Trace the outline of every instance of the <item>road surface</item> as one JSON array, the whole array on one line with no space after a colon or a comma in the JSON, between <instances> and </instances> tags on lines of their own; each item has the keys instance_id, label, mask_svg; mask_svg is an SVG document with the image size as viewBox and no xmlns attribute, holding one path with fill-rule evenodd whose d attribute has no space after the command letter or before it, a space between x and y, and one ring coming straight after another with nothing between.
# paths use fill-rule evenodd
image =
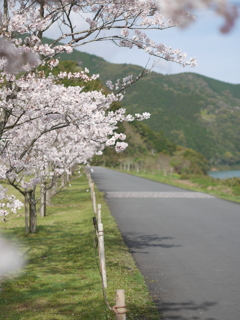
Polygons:
<instances>
[{"instance_id":1,"label":"road surface","mask_svg":"<svg viewBox=\"0 0 240 320\"><path fill-rule=\"evenodd\" d=\"M106 201L133 256L148 285L153 298L165 320L240 320L240 205L211 196L175 187L103 168L99 167L93 167L92 177L99 189L105 193Z\"/></svg>"}]
</instances>

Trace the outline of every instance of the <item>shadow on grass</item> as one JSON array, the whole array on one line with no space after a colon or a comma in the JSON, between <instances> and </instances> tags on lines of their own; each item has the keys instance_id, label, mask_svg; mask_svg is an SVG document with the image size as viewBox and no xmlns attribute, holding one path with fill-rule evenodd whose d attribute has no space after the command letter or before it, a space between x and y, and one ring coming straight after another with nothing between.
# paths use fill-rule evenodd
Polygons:
<instances>
[{"instance_id":1,"label":"shadow on grass","mask_svg":"<svg viewBox=\"0 0 240 320\"><path fill-rule=\"evenodd\" d=\"M27 244L28 248L25 252L29 259L25 268L23 275L13 280L9 280L5 281L1 295L0 309L4 319L15 320L20 319L23 313L25 319L68 319L71 315L71 319L75 319L73 313L79 319L113 319L111 311L107 311L108 318L106 318L106 307L103 300L101 285L101 279L98 270L98 254L93 241L94 232L84 232L85 226L91 224L91 220L86 219L78 222L67 222L64 229L61 227L62 223L56 220L53 225L42 225L38 227L38 233L26 237L22 235L22 242ZM106 242L106 248L114 247L119 254L126 251L122 240L116 234L116 229L108 229L107 233L109 238ZM107 262L107 268L114 268L120 275L126 268L122 262L118 260L112 255ZM9 228L9 234L21 234L23 228ZM140 313L143 317L137 319L145 319L143 315L148 313L146 306L142 306ZM128 306L130 310L140 309L132 304ZM155 315L153 319L158 319ZM95 290L95 298L93 293ZM153 307L149 307L153 311Z\"/></svg>"},{"instance_id":2,"label":"shadow on grass","mask_svg":"<svg viewBox=\"0 0 240 320\"><path fill-rule=\"evenodd\" d=\"M23 275L13 280L7 280L3 285L3 290L1 293L0 312L3 318L9 320L27 319L31 320L40 319L48 320L69 319L95 320L115 319L114 313L107 309L103 300L100 277L96 265L96 258L93 245L91 232L81 233L81 227L87 221L77 222L79 228L79 232L70 231L73 226L76 229L76 223L67 223L66 230L60 230L58 222L53 226L41 226L37 234L32 235L26 238L29 248L28 254L31 258L27 264ZM128 305L128 319L151 320L160 319L159 315L153 305L148 305L144 303L135 304L131 302ZM123 241L114 235L114 229L109 235L112 245L120 250L125 250L122 246ZM116 261L113 257L113 260L108 261L108 267L114 266L118 274L122 274L122 270L127 268L120 261ZM110 303L112 307L115 303L112 299ZM11 232L16 232L16 228L12 228Z\"/></svg>"},{"instance_id":3,"label":"shadow on grass","mask_svg":"<svg viewBox=\"0 0 240 320\"><path fill-rule=\"evenodd\" d=\"M8 320L67 320L71 319L80 320L104 320L116 319L113 311L108 310L103 299L100 274L98 268L98 252L94 245L95 232L92 225L92 208L89 200L90 196L85 183L80 189L77 179L70 182L72 187L58 193L52 200L52 205L48 207L47 217L38 219L37 233L26 236L24 234L24 227L19 227L19 221L7 226L8 237L16 236L20 241L28 261L20 277L5 279L1 285L2 289L0 303L0 318ZM128 320L155 320L159 319L159 315L150 300L146 299L146 292L139 299L138 294L141 295L145 287L140 286L137 295L134 290L142 280L138 275L123 240L119 235L119 231L107 214L104 219L105 237L105 248L107 256L107 269L110 280L109 293L111 307L115 304L115 290L122 287L126 289L127 298L131 301L126 301L129 309Z\"/></svg>"},{"instance_id":4,"label":"shadow on grass","mask_svg":"<svg viewBox=\"0 0 240 320\"><path fill-rule=\"evenodd\" d=\"M76 319L100 319L97 314L104 315L105 311L101 289L101 280L97 269L91 232L82 232L81 228L87 221L66 224L66 230L60 229L60 223L56 222L54 226L42 226L38 228L38 233L27 237L22 237L22 243L27 242L28 249L26 251L29 258L24 271L23 275L13 280L9 279L5 280L2 286L0 308L0 313L4 319L21 319L23 313L25 319L67 319L75 319L73 315L77 315ZM19 228L10 228L8 233L19 233ZM90 291L96 291L95 295Z\"/></svg>"},{"instance_id":5,"label":"shadow on grass","mask_svg":"<svg viewBox=\"0 0 240 320\"><path fill-rule=\"evenodd\" d=\"M61 284L57 285L46 284L42 287L37 286L36 288L32 286L20 294L18 290L11 289L9 292L12 298L4 299L1 300L0 308L1 312L1 319L11 320L30 319L28 320L37 319L47 319L51 320L58 319L103 319L107 318L103 315L107 312L100 294L98 297L91 297L81 296L81 292L88 292L90 289L89 284L81 285L76 284L75 288L72 288L72 283L65 282L63 287ZM95 282L91 285L96 286ZM79 292L76 294L76 289Z\"/></svg>"}]
</instances>

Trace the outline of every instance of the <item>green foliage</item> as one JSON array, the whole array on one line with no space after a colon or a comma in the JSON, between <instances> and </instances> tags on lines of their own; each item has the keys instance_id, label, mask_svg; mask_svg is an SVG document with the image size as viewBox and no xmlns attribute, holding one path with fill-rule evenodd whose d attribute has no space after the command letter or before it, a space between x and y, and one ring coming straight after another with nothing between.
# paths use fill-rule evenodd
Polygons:
<instances>
[{"instance_id":1,"label":"green foliage","mask_svg":"<svg viewBox=\"0 0 240 320\"><path fill-rule=\"evenodd\" d=\"M240 186L240 178L234 177L235 178L230 178L221 180L222 182L222 184L229 186Z\"/></svg>"},{"instance_id":2,"label":"green foliage","mask_svg":"<svg viewBox=\"0 0 240 320\"><path fill-rule=\"evenodd\" d=\"M157 133L151 130L150 127L143 123L138 121L135 121L131 123L134 127L136 131L136 133L140 134L147 146L149 151L153 149L156 153L162 152L167 154L172 155L173 153L176 149L176 144L172 143L167 139L165 137L161 131Z\"/></svg>"},{"instance_id":3,"label":"green foliage","mask_svg":"<svg viewBox=\"0 0 240 320\"><path fill-rule=\"evenodd\" d=\"M191 149L189 149L184 152L183 157L189 161L190 162L189 171L190 173L195 174L201 175L204 174L206 175L208 170L209 170L209 167L207 159L201 154Z\"/></svg>"},{"instance_id":4,"label":"green foliage","mask_svg":"<svg viewBox=\"0 0 240 320\"><path fill-rule=\"evenodd\" d=\"M193 175L191 174L198 175L206 175L208 170L209 170L209 165L207 159L201 154L195 151L195 150L183 148L178 147L178 150L175 152L173 157L171 158L170 163L174 169L175 172L182 175L182 176Z\"/></svg>"},{"instance_id":5,"label":"green foliage","mask_svg":"<svg viewBox=\"0 0 240 320\"><path fill-rule=\"evenodd\" d=\"M92 164L103 165L109 167L117 167L124 161L129 161L135 164L145 163L146 161L144 159L148 158L148 161L152 159L157 159L159 153L163 153L167 155L173 155L176 149L176 145L167 140L161 132L157 133L153 131L145 124L138 121L134 121L130 123L121 123L116 132L121 132L126 133L127 137L126 141L128 144L128 148L124 152L120 153L116 153L115 149L111 147L106 147L104 151L102 156L95 156L92 161Z\"/></svg>"},{"instance_id":6,"label":"green foliage","mask_svg":"<svg viewBox=\"0 0 240 320\"><path fill-rule=\"evenodd\" d=\"M51 72L51 74L56 75L60 73L61 72L72 72L70 73L78 72L82 71L82 68L74 61L70 61L66 60L68 61L60 61L57 67L55 67L51 70L47 65L41 67L40 66L38 70L44 72L47 77ZM66 87L71 86L78 86L83 87L83 91L87 92L91 90L91 91L95 90L99 91L99 90L103 89L103 87L99 79L88 82L86 84L83 80L73 79L62 79L58 81Z\"/></svg>"}]
</instances>

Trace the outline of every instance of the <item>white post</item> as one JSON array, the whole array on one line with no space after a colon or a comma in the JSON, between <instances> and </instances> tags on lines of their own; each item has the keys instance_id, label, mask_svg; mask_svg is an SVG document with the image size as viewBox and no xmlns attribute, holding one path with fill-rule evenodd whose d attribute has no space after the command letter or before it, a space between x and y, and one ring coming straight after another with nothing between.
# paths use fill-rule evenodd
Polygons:
<instances>
[{"instance_id":1,"label":"white post","mask_svg":"<svg viewBox=\"0 0 240 320\"><path fill-rule=\"evenodd\" d=\"M92 182L91 185L91 196L92 200L93 208L94 213L97 214L96 201L96 197L94 189L94 182Z\"/></svg>"},{"instance_id":2,"label":"white post","mask_svg":"<svg viewBox=\"0 0 240 320\"><path fill-rule=\"evenodd\" d=\"M102 283L104 288L107 288L107 283L106 270L105 255L104 242L104 238L103 225L104 224L100 223L98 225L98 237L99 251L100 267L102 279Z\"/></svg>"},{"instance_id":3,"label":"white post","mask_svg":"<svg viewBox=\"0 0 240 320\"><path fill-rule=\"evenodd\" d=\"M99 224L100 222L101 224L101 204L98 204L97 220Z\"/></svg>"},{"instance_id":4,"label":"white post","mask_svg":"<svg viewBox=\"0 0 240 320\"><path fill-rule=\"evenodd\" d=\"M126 320L126 314L125 297L124 290L122 289L120 289L116 291L116 307L115 305L116 311L116 320Z\"/></svg>"},{"instance_id":5,"label":"white post","mask_svg":"<svg viewBox=\"0 0 240 320\"><path fill-rule=\"evenodd\" d=\"M89 172L87 170L87 176L89 185L91 188L91 182L92 184L91 177L91 176Z\"/></svg>"},{"instance_id":6,"label":"white post","mask_svg":"<svg viewBox=\"0 0 240 320\"><path fill-rule=\"evenodd\" d=\"M90 185L91 191L91 195L93 198L94 188L94 182L91 182Z\"/></svg>"}]
</instances>

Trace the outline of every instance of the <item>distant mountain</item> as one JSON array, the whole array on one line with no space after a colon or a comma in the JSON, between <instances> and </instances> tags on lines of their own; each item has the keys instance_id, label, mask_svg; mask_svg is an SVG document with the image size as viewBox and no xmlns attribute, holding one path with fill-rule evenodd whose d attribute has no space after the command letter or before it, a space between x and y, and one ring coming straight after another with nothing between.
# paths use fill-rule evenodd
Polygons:
<instances>
[{"instance_id":1,"label":"distant mountain","mask_svg":"<svg viewBox=\"0 0 240 320\"><path fill-rule=\"evenodd\" d=\"M150 119L145 121L155 132L161 131L169 140L176 144L191 148L201 153L209 160L212 165L225 164L233 165L240 164L240 85L226 83L193 73L183 73L175 75L164 75L152 72L129 88L122 102L122 106L126 108L129 113L148 111L153 115ZM96 55L92 55L75 50L70 54L62 54L60 59L76 61L80 67L87 67L91 73L99 73L101 81L104 83L108 80L116 81L117 79L125 77L130 74L137 75L142 71L141 67L129 64L115 64L109 63ZM52 42L48 39L45 39L46 42Z\"/></svg>"}]
</instances>

